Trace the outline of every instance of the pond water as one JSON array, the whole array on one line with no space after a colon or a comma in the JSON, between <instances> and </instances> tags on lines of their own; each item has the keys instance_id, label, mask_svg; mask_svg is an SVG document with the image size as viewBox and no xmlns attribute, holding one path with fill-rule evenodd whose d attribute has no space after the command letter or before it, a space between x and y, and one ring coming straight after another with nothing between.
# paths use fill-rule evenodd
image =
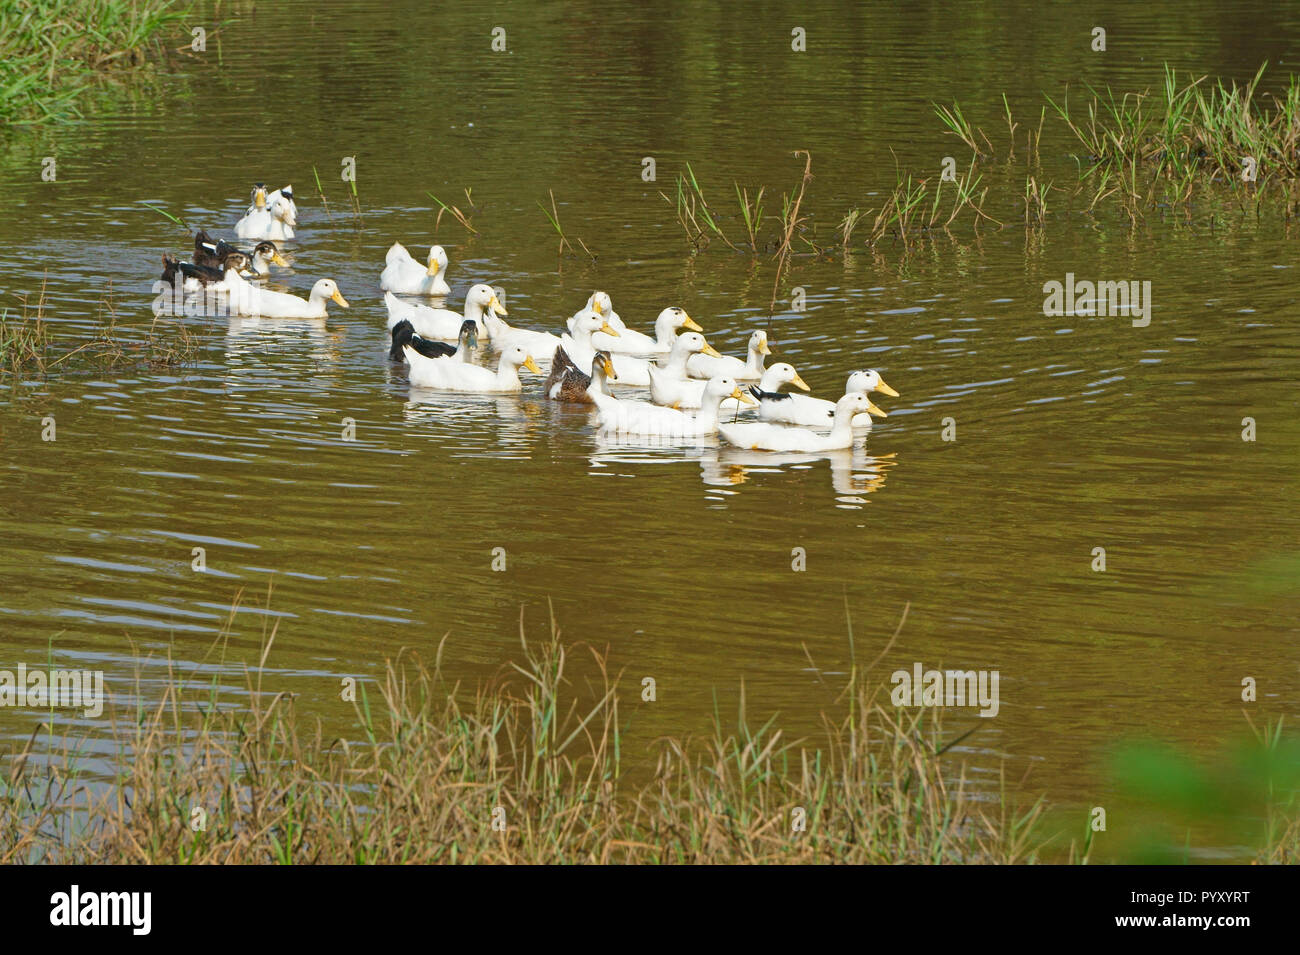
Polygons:
<instances>
[{"instance_id":1,"label":"pond water","mask_svg":"<svg viewBox=\"0 0 1300 955\"><path fill-rule=\"evenodd\" d=\"M186 250L186 232L143 205L151 202L229 239L254 181L295 185L301 228L275 285L304 295L317 278L333 277L352 305L321 322L191 321L199 356L194 366L58 372L5 390L0 400L0 663L102 668L117 699L130 699L137 652L165 652L237 689L269 622L278 627L266 677L343 733L353 722L338 679L374 675L404 647L431 657L445 634L447 668L470 684L498 673L517 651L519 625L542 637L551 607L568 638L607 648L629 686L653 675L660 701L636 709L629 746L708 731L714 708L733 713L743 684L749 713L774 714L794 734L815 734L851 662L846 607L859 663L873 659L911 608L879 675L914 665L1000 671L999 715L954 714L973 771L1067 806L1091 806L1111 795L1104 754L1117 738L1146 734L1201 748L1242 730L1240 680L1258 679L1262 713L1295 716L1300 679L1296 646L1296 237L1278 211L1258 217L1229 203L1131 220L1112 204L1091 217L1059 195L1045 229L1026 232L1019 215L1025 167L989 164L990 212L1006 224L929 242L921 254L796 255L770 315L774 262L713 246L693 256L665 193L687 161L735 230L733 183L765 188L769 216L803 170L794 150L811 150L810 227L827 243L847 210L879 208L899 167L936 176L943 156L969 157L942 128L930 104L958 102L1003 152L1002 92L1023 132L1069 83L1157 89L1162 66L1247 80L1266 59L1275 83L1300 59L1295 30L1271 4L1249 3L1227 15L1204 3L1108 7L1106 53L1088 49L1096 13L1058 6L1050 22L1018 4L961 12L749 5L688 13L642 4L525 5L493 11L408 2L342 6L287 2L222 5L233 21L199 54L165 70L151 94L120 96L78 126L9 136L0 204L0 295L11 310L45 283L47 319L70 348L100 323L108 296L123 336L145 335L161 253ZM899 393L862 447L814 459L770 458L723 448L609 444L585 409L546 402L535 377L513 398L415 393L390 361L378 275L394 239L421 255L434 240L449 251L453 309L476 280L504 288L512 323L552 330L599 287L632 327L647 328L664 305L683 305L720 350L737 355L758 326L821 396L835 397L851 369L874 366ZM1067 277L1152 282L1152 321L1043 315L1043 284ZM1041 177L1066 187L1077 179L1069 141L1049 119L1041 148ZM562 256L543 210L552 192L564 231L595 254ZM229 655L219 664L208 654L241 590ZM3 711L0 730L25 740L39 713ZM467 209L472 195L472 235L427 195ZM340 169L354 156L359 217ZM44 156L57 157L58 181L40 181ZM790 50L792 27L806 28L807 52ZM193 547L205 548L207 573L192 571ZM643 181L643 158L656 159L658 181ZM507 51L492 52L493 28L504 28ZM45 417L56 418L57 440L41 440ZM1257 441L1242 441L1244 417L1256 420Z\"/></svg>"}]
</instances>

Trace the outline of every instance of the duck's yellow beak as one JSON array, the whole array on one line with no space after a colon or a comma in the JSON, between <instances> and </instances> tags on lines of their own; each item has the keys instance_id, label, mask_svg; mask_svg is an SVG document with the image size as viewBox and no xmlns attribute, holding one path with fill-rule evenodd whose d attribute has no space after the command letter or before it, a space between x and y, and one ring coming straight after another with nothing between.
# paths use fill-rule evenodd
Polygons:
<instances>
[{"instance_id":1,"label":"duck's yellow beak","mask_svg":"<svg viewBox=\"0 0 1300 955\"><path fill-rule=\"evenodd\" d=\"M770 355L771 353L770 343L765 336L760 342L759 351L761 355Z\"/></svg>"},{"instance_id":2,"label":"duck's yellow beak","mask_svg":"<svg viewBox=\"0 0 1300 955\"><path fill-rule=\"evenodd\" d=\"M436 276L439 270L439 263L435 260L431 260L428 265L427 270L427 276L432 277Z\"/></svg>"},{"instance_id":3,"label":"duck's yellow beak","mask_svg":"<svg viewBox=\"0 0 1300 955\"><path fill-rule=\"evenodd\" d=\"M810 391L810 388L800 375L796 374L790 382L804 391Z\"/></svg>"},{"instance_id":4,"label":"duck's yellow beak","mask_svg":"<svg viewBox=\"0 0 1300 955\"><path fill-rule=\"evenodd\" d=\"M881 409L869 400L868 401L868 410L869 414L882 418L887 417L887 413Z\"/></svg>"},{"instance_id":5,"label":"duck's yellow beak","mask_svg":"<svg viewBox=\"0 0 1300 955\"><path fill-rule=\"evenodd\" d=\"M265 188L257 188L254 193L254 203L257 209L265 208L267 194Z\"/></svg>"},{"instance_id":6,"label":"duck's yellow beak","mask_svg":"<svg viewBox=\"0 0 1300 955\"><path fill-rule=\"evenodd\" d=\"M607 358L602 362L602 368L605 375L611 381L617 380L617 376L615 372L612 360Z\"/></svg>"},{"instance_id":7,"label":"duck's yellow beak","mask_svg":"<svg viewBox=\"0 0 1300 955\"><path fill-rule=\"evenodd\" d=\"M602 307L599 301L593 300L592 307L592 311L597 315L602 315Z\"/></svg>"},{"instance_id":8,"label":"duck's yellow beak","mask_svg":"<svg viewBox=\"0 0 1300 955\"><path fill-rule=\"evenodd\" d=\"M540 369L531 355L526 357L525 361L523 363L523 367L534 373L540 374Z\"/></svg>"},{"instance_id":9,"label":"duck's yellow beak","mask_svg":"<svg viewBox=\"0 0 1300 955\"><path fill-rule=\"evenodd\" d=\"M736 386L728 397L736 399L743 404L748 404L753 405L758 403L747 393L742 392L739 386Z\"/></svg>"},{"instance_id":10,"label":"duck's yellow beak","mask_svg":"<svg viewBox=\"0 0 1300 955\"><path fill-rule=\"evenodd\" d=\"M621 337L618 331L614 329L605 321L598 330L607 334L613 337Z\"/></svg>"},{"instance_id":11,"label":"duck's yellow beak","mask_svg":"<svg viewBox=\"0 0 1300 955\"><path fill-rule=\"evenodd\" d=\"M712 346L706 342L701 353L716 358L722 358L721 354Z\"/></svg>"},{"instance_id":12,"label":"duck's yellow beak","mask_svg":"<svg viewBox=\"0 0 1300 955\"><path fill-rule=\"evenodd\" d=\"M493 295L489 302L489 305L494 312L499 316L507 316L508 314L507 310L499 301L497 297Z\"/></svg>"},{"instance_id":13,"label":"duck's yellow beak","mask_svg":"<svg viewBox=\"0 0 1300 955\"><path fill-rule=\"evenodd\" d=\"M703 332L703 328L688 315L686 315L682 327L692 331Z\"/></svg>"},{"instance_id":14,"label":"duck's yellow beak","mask_svg":"<svg viewBox=\"0 0 1300 955\"><path fill-rule=\"evenodd\" d=\"M271 261L278 266L284 268L289 268L290 266L289 262L277 251L272 257Z\"/></svg>"},{"instance_id":15,"label":"duck's yellow beak","mask_svg":"<svg viewBox=\"0 0 1300 955\"><path fill-rule=\"evenodd\" d=\"M874 390L876 391L892 397L899 397L899 393L894 389L886 384L882 378Z\"/></svg>"},{"instance_id":16,"label":"duck's yellow beak","mask_svg":"<svg viewBox=\"0 0 1300 955\"><path fill-rule=\"evenodd\" d=\"M337 288L331 296L332 300L344 308L348 308L349 304Z\"/></svg>"}]
</instances>

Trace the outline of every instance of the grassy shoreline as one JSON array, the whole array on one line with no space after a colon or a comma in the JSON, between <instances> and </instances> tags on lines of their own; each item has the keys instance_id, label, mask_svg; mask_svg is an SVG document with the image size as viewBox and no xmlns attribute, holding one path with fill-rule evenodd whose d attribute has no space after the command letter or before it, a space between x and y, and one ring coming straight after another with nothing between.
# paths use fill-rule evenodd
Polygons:
<instances>
[{"instance_id":1,"label":"grassy shoreline","mask_svg":"<svg viewBox=\"0 0 1300 955\"><path fill-rule=\"evenodd\" d=\"M771 722L752 728L741 711L736 727L701 741L662 740L657 754L630 772L619 709L642 704L639 686L624 699L601 653L564 644L557 629L541 642L528 643L521 630L521 652L503 681L468 694L445 678L438 659L428 668L414 657L389 664L378 700L359 682L354 702L359 729L351 741L331 738L299 715L290 695L263 690L259 671L248 673L246 706L218 705L217 686L190 683L176 672L152 710L107 712L119 736L116 784L109 786L82 778L74 745L49 758L31 756L39 728L25 748L11 753L0 787L0 861L36 863L580 863L1033 862L1033 832L1042 801L1019 810L972 793L963 768L952 764L933 714L897 710L853 679L843 693L844 716L826 722L827 737L814 748L788 741ZM264 640L263 664L274 635ZM801 831L796 806L807 818Z\"/></svg>"},{"instance_id":2,"label":"grassy shoreline","mask_svg":"<svg viewBox=\"0 0 1300 955\"><path fill-rule=\"evenodd\" d=\"M164 37L178 29L178 24L189 12L192 0L0 0L0 120L9 126L80 118L77 100L101 78L138 69L164 53Z\"/></svg>"},{"instance_id":3,"label":"grassy shoreline","mask_svg":"<svg viewBox=\"0 0 1300 955\"><path fill-rule=\"evenodd\" d=\"M172 367L193 363L200 350L199 338L185 324L171 316L155 315L148 328L119 325L116 297L111 285L104 291L96 311L97 323L93 333L64 337L56 334L59 324L48 319L46 282L43 278L39 292L20 297L21 307L0 306L0 384L19 383L31 377L44 378L63 370L102 370L129 367Z\"/></svg>"},{"instance_id":4,"label":"grassy shoreline","mask_svg":"<svg viewBox=\"0 0 1300 955\"><path fill-rule=\"evenodd\" d=\"M520 629L520 655L500 681L467 694L441 672L442 645L431 667L412 657L389 664L377 700L358 682L354 739L332 738L298 713L291 695L263 689L261 673L275 636L264 637L259 667L248 671L245 705L220 703L216 684L191 683L171 668L168 686L152 709L108 711L119 736L115 784L93 783L81 775L75 746L35 759L32 740L11 754L0 782L0 861L8 863L648 863L691 864L1088 862L1094 844L1081 825L1051 833L1043 798L1023 805L1007 794L974 789L954 747L965 737L943 732L940 710L898 709L889 703L887 686L866 684L855 665L820 740L788 741L773 721L751 727L742 708L734 726L693 742L667 738L634 768L622 734L630 711L644 702L639 683L625 697L601 653L565 644L555 626L547 639L530 643ZM1300 855L1295 812L1290 809L1271 823L1255 861L1294 862Z\"/></svg>"}]
</instances>

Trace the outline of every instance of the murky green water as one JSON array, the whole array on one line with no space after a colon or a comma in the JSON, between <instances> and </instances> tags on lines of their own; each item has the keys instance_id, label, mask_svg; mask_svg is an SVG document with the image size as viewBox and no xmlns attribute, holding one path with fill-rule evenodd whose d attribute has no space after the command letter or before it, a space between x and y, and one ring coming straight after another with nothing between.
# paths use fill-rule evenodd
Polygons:
<instances>
[{"instance_id":1,"label":"murky green water","mask_svg":"<svg viewBox=\"0 0 1300 955\"><path fill-rule=\"evenodd\" d=\"M850 663L846 603L861 662L875 657L909 604L907 624L879 670L925 665L1001 671L1001 704L964 745L976 769L1067 805L1095 805L1110 793L1101 760L1114 739L1141 732L1199 746L1241 729L1240 680L1259 680L1258 715L1296 714L1296 358L1295 235L1280 218L1218 206L1131 223L1113 207L1089 218L1058 197L1047 229L1030 237L1018 220L1024 166L990 168L990 210L1009 226L937 242L921 255L798 256L769 320L773 264L716 248L692 258L662 190L689 160L715 204L729 203L732 182L769 188L769 211L800 176L793 149L811 149L816 177L804 202L824 240L849 208L877 208L898 164L928 176L961 145L943 134L930 103L958 100L1002 150L1001 92L1025 130L1067 82L1154 88L1165 60L1180 69L1246 79L1267 58L1280 76L1300 59L1294 17L1261 3L1226 13L1204 4L1106 9L1107 53L1088 50L1097 14L1060 6L1049 20L1026 5L979 11L804 10L769 4L690 12L605 3L480 12L419 3L330 5L284 2L273 8L234 4L235 21L150 95L127 99L83 125L10 140L0 201L0 292L9 307L47 281L49 318L68 342L92 328L110 287L120 326L142 335L161 252L185 249L184 233L141 204L147 199L229 238L254 180L295 184L301 213L295 270L280 277L298 294L332 276L354 306L321 322L196 322L201 358L195 368L55 375L0 398L0 665L102 666L118 699L130 697L134 646L205 666L236 687L268 620L279 625L268 677L336 726L351 725L338 678L375 673L404 646L431 653L446 633L449 665L469 681L497 673L517 648L519 615L540 636L550 600L567 636L608 647L628 683L655 676L660 701L634 710L632 744L707 730L716 697L730 711L743 681L750 713L779 712L792 731L815 731ZM834 397L850 369L873 365L901 392L863 450L788 464L720 449L607 446L583 410L546 403L535 380L514 398L418 397L389 362L378 272L394 238L422 253L433 238L437 196L461 206L472 189L475 237L445 216L436 239L450 251L453 308L474 280L503 286L515 324L552 329L598 287L637 328L670 303L685 306L721 350L740 354L751 329L763 326L819 394ZM1153 321L1044 317L1042 283L1066 276L1152 282ZM1067 139L1049 122L1042 145L1043 178L1069 185L1076 174ZM556 237L538 205L551 189L565 227L598 257L556 257ZM205 655L242 588L233 644L242 651L218 668ZM355 156L361 219L351 214L340 168ZM3 728L25 738L37 714L8 710ZM59 182L39 180L45 155L57 157ZM808 52L790 52L793 26L807 29ZM41 441L41 418L54 415L58 440ZM490 51L495 26L506 29L508 53ZM206 548L207 574L191 570L193 547ZM657 159L659 182L641 180L645 156ZM807 311L790 310L792 287L806 289ZM1240 439L1245 416L1257 420L1258 441ZM1092 571L1095 547L1106 548L1107 572ZM807 572L792 571L792 549L806 551Z\"/></svg>"}]
</instances>

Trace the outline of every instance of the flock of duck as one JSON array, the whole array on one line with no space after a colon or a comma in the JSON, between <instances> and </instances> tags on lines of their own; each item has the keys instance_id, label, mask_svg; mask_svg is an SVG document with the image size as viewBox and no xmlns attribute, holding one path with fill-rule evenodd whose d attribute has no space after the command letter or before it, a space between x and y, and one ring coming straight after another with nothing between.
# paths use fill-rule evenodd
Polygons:
<instances>
[{"instance_id":1,"label":"flock of duck","mask_svg":"<svg viewBox=\"0 0 1300 955\"><path fill-rule=\"evenodd\" d=\"M418 388L465 393L508 393L522 390L521 370L546 376L543 391L548 399L594 405L601 431L623 435L680 438L717 435L739 448L782 452L820 452L852 447L856 436L871 428L871 416L887 416L869 397L873 392L898 397L874 369L852 372L843 395L835 401L784 391L790 385L807 392L811 389L789 362L764 365L772 345L765 330L750 334L746 359L721 354L706 341L702 328L680 307L670 306L658 313L653 336L629 327L614 310L609 294L597 290L557 334L511 325L500 294L485 283L470 286L461 312L403 299L398 295L441 298L448 295L446 250L435 244L422 264L399 243L392 244L380 276L391 339L390 358L409 364L409 383ZM250 251L198 231L191 263L164 254L163 281L189 292L218 296L233 315L325 319L328 301L349 307L333 279L317 280L306 299L260 286L273 266L288 267L276 243L293 238L298 216L291 186L271 191L258 183L246 214L235 226L236 238L256 243ZM494 370L473 360L485 341L499 354ZM619 396L617 391L627 387L648 388L649 400ZM537 363L549 356L549 372Z\"/></svg>"}]
</instances>

